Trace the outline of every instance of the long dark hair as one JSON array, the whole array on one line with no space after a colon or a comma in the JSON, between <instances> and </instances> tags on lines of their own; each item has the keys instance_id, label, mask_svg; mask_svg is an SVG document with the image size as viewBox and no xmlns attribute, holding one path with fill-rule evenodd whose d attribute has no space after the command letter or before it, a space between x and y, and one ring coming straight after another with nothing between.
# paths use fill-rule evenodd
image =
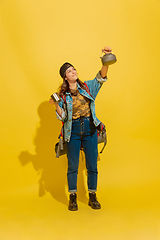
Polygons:
<instances>
[{"instance_id":1,"label":"long dark hair","mask_svg":"<svg viewBox=\"0 0 160 240\"><path fill-rule=\"evenodd\" d=\"M65 77L64 75L63 79L63 83L60 85L59 90L59 94L61 97L67 93L65 92L70 92L69 84L67 80L65 80L66 75ZM80 86L82 88L86 90L86 87L83 82L79 79L76 80L77 82Z\"/></svg>"}]
</instances>

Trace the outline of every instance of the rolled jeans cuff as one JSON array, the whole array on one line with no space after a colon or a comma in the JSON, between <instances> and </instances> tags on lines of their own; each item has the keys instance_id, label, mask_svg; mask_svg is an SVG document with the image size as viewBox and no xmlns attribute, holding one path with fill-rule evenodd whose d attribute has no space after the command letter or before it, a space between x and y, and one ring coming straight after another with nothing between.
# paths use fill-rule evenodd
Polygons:
<instances>
[{"instance_id":1,"label":"rolled jeans cuff","mask_svg":"<svg viewBox=\"0 0 160 240\"><path fill-rule=\"evenodd\" d=\"M97 191L97 189L93 190L95 189L88 189L89 192L93 192L93 193Z\"/></svg>"},{"instance_id":2,"label":"rolled jeans cuff","mask_svg":"<svg viewBox=\"0 0 160 240\"><path fill-rule=\"evenodd\" d=\"M73 189L75 190L68 190L68 192L73 193L77 192L77 189Z\"/></svg>"}]
</instances>

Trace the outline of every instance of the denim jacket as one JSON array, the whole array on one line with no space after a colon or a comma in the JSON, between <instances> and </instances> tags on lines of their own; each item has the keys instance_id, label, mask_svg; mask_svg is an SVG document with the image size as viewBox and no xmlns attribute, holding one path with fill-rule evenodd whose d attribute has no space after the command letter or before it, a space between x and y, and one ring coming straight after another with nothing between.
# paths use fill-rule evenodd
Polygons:
<instances>
[{"instance_id":1,"label":"denim jacket","mask_svg":"<svg viewBox=\"0 0 160 240\"><path fill-rule=\"evenodd\" d=\"M105 82L107 79L107 77L103 78L101 76L99 71L98 73L94 79L93 80L85 81L85 82L89 89L90 93L90 94L84 89L81 88L77 82L77 89L81 95L82 95L86 97L91 100L90 105L91 112L93 120L95 126L97 126L100 124L100 120L96 117L95 110L95 99L104 81ZM63 108L64 104L64 101L61 97L61 102L59 102L59 106L61 107L62 111L61 117L56 111L57 118L62 121L64 122L64 140L68 142L70 141L72 125L72 97L70 93L66 92L66 101L65 99L67 106L67 113L65 112Z\"/></svg>"}]
</instances>

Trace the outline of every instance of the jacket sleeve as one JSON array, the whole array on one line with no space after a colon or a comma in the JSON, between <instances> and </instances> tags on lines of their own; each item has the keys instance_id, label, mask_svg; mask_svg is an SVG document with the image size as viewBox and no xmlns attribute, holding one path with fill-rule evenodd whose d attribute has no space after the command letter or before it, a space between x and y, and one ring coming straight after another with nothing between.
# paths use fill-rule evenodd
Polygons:
<instances>
[{"instance_id":1,"label":"jacket sleeve","mask_svg":"<svg viewBox=\"0 0 160 240\"><path fill-rule=\"evenodd\" d=\"M85 81L85 82L87 85L90 91L90 93L95 99L100 89L103 84L103 83L107 81L107 77L103 78L101 76L100 71L99 71L96 76L93 80Z\"/></svg>"},{"instance_id":2,"label":"jacket sleeve","mask_svg":"<svg viewBox=\"0 0 160 240\"><path fill-rule=\"evenodd\" d=\"M56 110L56 114L57 118L58 119L64 122L67 120L67 112L64 110L63 105L64 107L64 103L63 99L60 100L62 101L58 103L60 107L62 110L62 115L60 116Z\"/></svg>"}]
</instances>

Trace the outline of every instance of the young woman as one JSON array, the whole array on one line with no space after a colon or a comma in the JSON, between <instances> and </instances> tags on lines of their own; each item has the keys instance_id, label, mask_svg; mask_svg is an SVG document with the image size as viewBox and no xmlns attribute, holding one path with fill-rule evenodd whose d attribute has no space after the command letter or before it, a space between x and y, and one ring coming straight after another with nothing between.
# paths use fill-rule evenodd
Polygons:
<instances>
[{"instance_id":1,"label":"young woman","mask_svg":"<svg viewBox=\"0 0 160 240\"><path fill-rule=\"evenodd\" d=\"M103 66L96 76L93 80L83 82L78 79L76 70L72 64L66 62L61 66L60 70L60 74L63 79L63 83L60 87L59 95L61 96L61 102L56 103L51 99L48 101L52 104L55 104L56 110L57 118L64 122L64 140L66 141L67 145L68 170L67 174L68 184L70 195L69 205L68 209L72 211L78 210L77 199L77 178L79 162L79 155L81 146L82 144L85 153L87 173L88 175L87 184L88 182L89 200L89 205L94 209L100 209L101 206L97 199L96 195L97 187L97 176L98 172L97 167L98 147L97 128L100 122L96 116L95 111L95 99L102 85L107 79L106 74L107 76L108 66ZM111 52L111 47L105 47L102 51L106 54ZM67 111L65 111L64 106L65 102L67 106Z\"/></svg>"}]
</instances>

